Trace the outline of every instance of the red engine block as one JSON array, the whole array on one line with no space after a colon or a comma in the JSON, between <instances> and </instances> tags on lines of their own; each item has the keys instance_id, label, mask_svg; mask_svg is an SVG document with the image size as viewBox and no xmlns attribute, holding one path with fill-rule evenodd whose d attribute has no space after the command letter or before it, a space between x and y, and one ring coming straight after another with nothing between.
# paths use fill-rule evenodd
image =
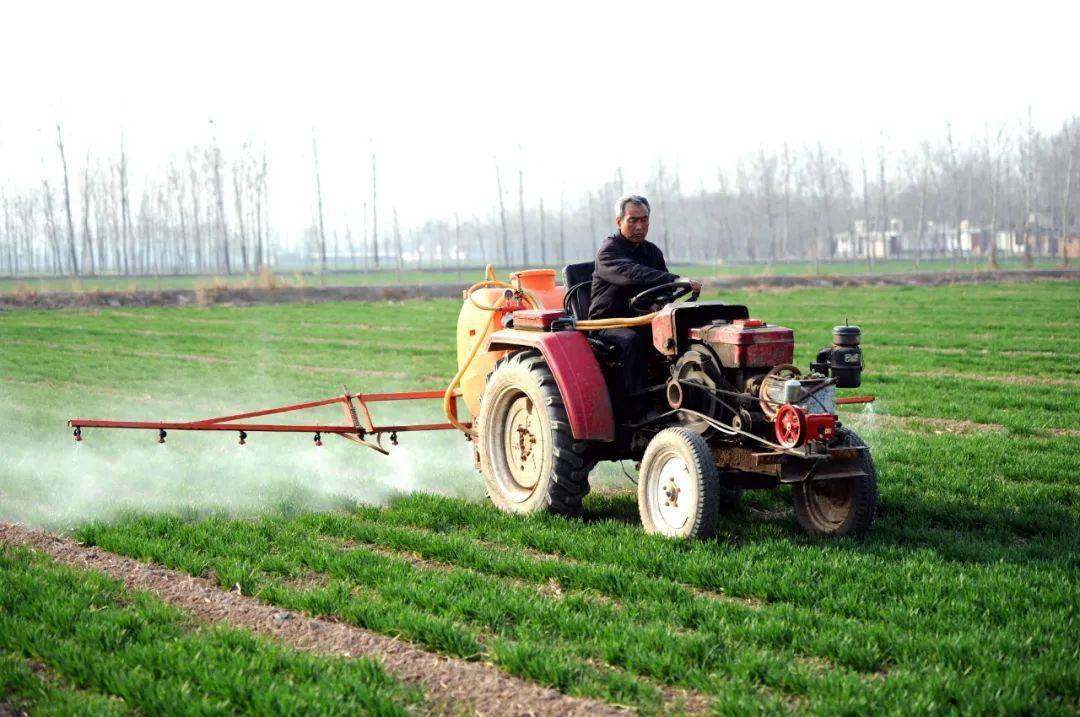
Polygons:
<instances>
[{"instance_id":1,"label":"red engine block","mask_svg":"<svg viewBox=\"0 0 1080 717\"><path fill-rule=\"evenodd\" d=\"M710 325L690 330L690 338L707 343L715 350L723 365L732 368L763 367L769 368L782 364L790 364L793 358L794 344L793 331L789 328L766 324L757 319L740 319L730 323Z\"/></svg>"}]
</instances>

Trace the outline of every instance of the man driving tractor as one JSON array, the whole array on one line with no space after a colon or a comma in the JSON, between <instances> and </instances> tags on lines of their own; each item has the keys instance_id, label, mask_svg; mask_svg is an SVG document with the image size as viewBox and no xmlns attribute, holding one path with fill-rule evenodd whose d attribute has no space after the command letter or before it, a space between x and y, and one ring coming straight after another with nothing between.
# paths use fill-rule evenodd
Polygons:
<instances>
[{"instance_id":1,"label":"man driving tractor","mask_svg":"<svg viewBox=\"0 0 1080 717\"><path fill-rule=\"evenodd\" d=\"M605 239L596 256L591 288L590 320L631 316L629 299L644 290L684 279L668 271L662 251L647 239L651 209L648 200L641 195L624 195L615 205L617 231ZM627 408L630 415L636 415L641 400L633 395L645 388L647 350L651 344L651 329L647 326L609 329L598 333L602 338L614 346L620 359L619 382L628 399ZM701 283L691 279L690 283L696 293L701 291Z\"/></svg>"}]
</instances>

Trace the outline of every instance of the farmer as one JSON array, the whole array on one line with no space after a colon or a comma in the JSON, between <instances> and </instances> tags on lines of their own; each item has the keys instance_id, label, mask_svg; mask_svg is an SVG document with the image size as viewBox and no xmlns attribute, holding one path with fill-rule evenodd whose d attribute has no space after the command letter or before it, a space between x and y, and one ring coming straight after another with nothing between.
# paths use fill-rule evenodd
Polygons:
<instances>
[{"instance_id":1,"label":"farmer","mask_svg":"<svg viewBox=\"0 0 1080 717\"><path fill-rule=\"evenodd\" d=\"M616 232L604 240L596 256L591 288L590 319L623 318L632 316L629 299L646 289L683 279L668 271L662 251L654 244L646 240L651 210L647 198L637 195L627 195L620 198L615 205ZM628 395L646 388L647 351L651 342L651 328L647 326L609 329L599 332L600 337L615 346L620 358L619 378L623 392ZM626 407L631 420L638 416L643 403L640 399L630 398ZM696 292L701 290L699 281L689 280Z\"/></svg>"}]
</instances>

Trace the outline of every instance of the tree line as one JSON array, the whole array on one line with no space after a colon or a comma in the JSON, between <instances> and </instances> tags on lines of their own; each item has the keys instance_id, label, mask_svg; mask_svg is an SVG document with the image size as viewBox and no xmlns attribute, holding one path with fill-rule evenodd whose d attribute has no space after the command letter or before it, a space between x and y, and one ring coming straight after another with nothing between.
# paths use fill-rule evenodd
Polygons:
<instances>
[{"instance_id":1,"label":"tree line","mask_svg":"<svg viewBox=\"0 0 1080 717\"><path fill-rule=\"evenodd\" d=\"M492 165L491 208L487 213L434 219L402 228L393 202L379 196L378 155L360 158L370 181L353 194L358 227L326 222L317 133L312 132L312 218L300 241L285 241L271 228L267 153L244 144L227 157L216 141L193 148L158 173L143 177L133 194L128 155L121 137L116 154L105 159L71 158L58 122L54 160L38 185L0 192L0 274L73 276L248 273L288 263L317 271L350 270L456 269L491 262L504 267L560 264L587 259L613 227L614 201L626 191L643 192L652 202L651 238L672 261L707 263L860 260L872 268L876 260L903 257L919 262L929 257L980 260L995 267L1001 256L1059 256L1065 264L1080 251L1076 205L1080 195L1080 117L1069 118L1054 132L1037 131L1029 113L1023 120L990 128L980 137L956 138L950 126L913 150L893 151L882 140L873 151L852 157L822 145L762 147L695 187L686 186L677 166L658 160L644 182L631 186L617 167L607 180L575 196L545 196L530 189L525 167L510 168L496 158Z\"/></svg>"}]
</instances>

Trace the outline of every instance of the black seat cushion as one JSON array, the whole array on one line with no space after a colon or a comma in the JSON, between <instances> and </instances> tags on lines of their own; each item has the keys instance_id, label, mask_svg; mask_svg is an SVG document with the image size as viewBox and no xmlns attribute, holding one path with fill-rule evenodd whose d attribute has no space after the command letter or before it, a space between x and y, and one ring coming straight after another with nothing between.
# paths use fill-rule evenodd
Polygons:
<instances>
[{"instance_id":1,"label":"black seat cushion","mask_svg":"<svg viewBox=\"0 0 1080 717\"><path fill-rule=\"evenodd\" d=\"M564 282L568 296L567 307L571 316L577 320L583 320L588 318L591 299L591 286L592 278L596 262L590 261L566 265L563 270Z\"/></svg>"}]
</instances>

